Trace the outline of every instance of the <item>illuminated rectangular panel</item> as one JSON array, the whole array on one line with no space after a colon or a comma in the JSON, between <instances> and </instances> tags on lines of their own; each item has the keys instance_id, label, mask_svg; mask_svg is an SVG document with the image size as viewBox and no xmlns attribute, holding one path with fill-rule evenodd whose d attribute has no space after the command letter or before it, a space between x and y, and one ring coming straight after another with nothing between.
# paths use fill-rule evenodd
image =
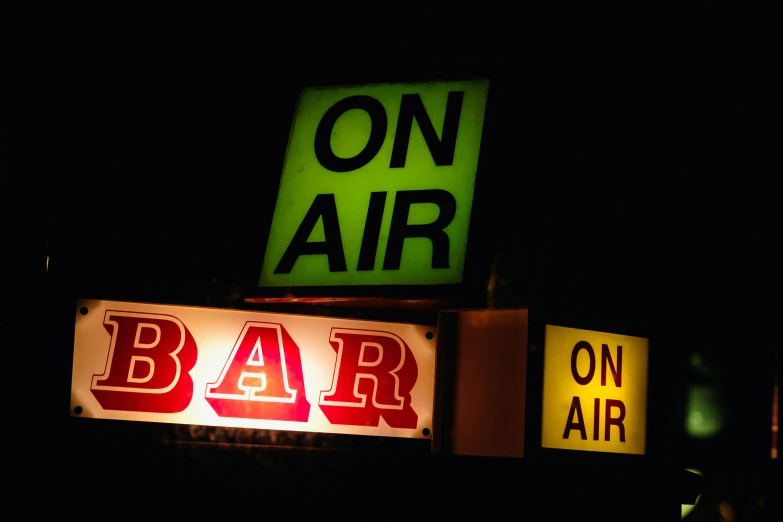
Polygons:
<instances>
[{"instance_id":1,"label":"illuminated rectangular panel","mask_svg":"<svg viewBox=\"0 0 783 522\"><path fill-rule=\"evenodd\" d=\"M462 281L468 233L489 80L453 81L308 88L302 91L296 108L258 287L457 284Z\"/></svg>"},{"instance_id":2,"label":"illuminated rectangular panel","mask_svg":"<svg viewBox=\"0 0 783 522\"><path fill-rule=\"evenodd\" d=\"M435 360L437 333L434 328L420 325L235 310L108 301L79 301L75 313L75 329L71 395L71 415L77 417L180 424L409 438L430 438L433 407Z\"/></svg>"},{"instance_id":3,"label":"illuminated rectangular panel","mask_svg":"<svg viewBox=\"0 0 783 522\"><path fill-rule=\"evenodd\" d=\"M633 454L644 454L646 437L646 410L648 351L648 339L608 333L546 325L545 341L542 427L542 447L562 449Z\"/></svg>"}]
</instances>

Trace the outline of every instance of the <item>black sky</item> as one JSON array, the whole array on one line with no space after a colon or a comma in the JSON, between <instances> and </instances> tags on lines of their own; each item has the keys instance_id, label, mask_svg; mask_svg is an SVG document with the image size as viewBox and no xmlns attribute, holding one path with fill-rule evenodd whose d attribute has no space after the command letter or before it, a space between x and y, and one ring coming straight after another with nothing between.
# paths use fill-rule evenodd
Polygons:
<instances>
[{"instance_id":1,"label":"black sky","mask_svg":"<svg viewBox=\"0 0 783 522\"><path fill-rule=\"evenodd\" d=\"M738 222L749 211L742 196L747 176L735 170L742 157L737 129L742 123L745 100L730 95L726 72L683 55L670 62L620 50L608 55L576 49L520 59L501 69L455 60L439 68L444 76L478 75L491 77L493 90L482 152L481 188L473 214L495 224L482 235L489 247L512 254L517 272L525 274L520 291L604 294L606 299L627 289L630 281L646 286L637 294L714 291L744 244L747 229ZM401 65L336 68L327 75L287 76L287 68L249 67L250 53L204 60L168 58L149 52L145 59L115 61L113 67L90 62L79 68L60 67L66 82L53 77L42 91L41 123L31 124L38 144L28 166L37 171L28 179L33 196L46 199L53 248L71 251L79 273L113 280L118 273L132 288L151 277L153 286L201 284L206 273L230 283L259 266L298 87L315 83L437 78L439 74L420 59L410 68ZM138 248L116 238L165 223L168 231L145 236L146 245Z\"/></svg>"},{"instance_id":2,"label":"black sky","mask_svg":"<svg viewBox=\"0 0 783 522\"><path fill-rule=\"evenodd\" d=\"M391 32L356 25L351 31L324 23L312 30L274 32L270 20L252 29L230 25L159 22L155 31L132 31L119 21L93 24L93 31L79 31L48 20L12 47L12 63L6 68L13 92L4 121L3 186L7 258L21 276L8 276L8 292L34 302L46 253L63 292L83 297L190 302L257 280L296 97L301 86L479 76L490 77L491 91L474 214L486 227L470 240L489 257L499 257L510 280L511 305L530 296L551 306L581 309L603 317L642 318L645 324L666 325L665 334L685 346L709 333L711 347L735 363L734 350L743 350L756 325L773 320L763 300L773 298L777 279L766 269L774 263L774 165L764 160L775 139L767 129L770 67L762 58L765 46L714 15L724 7L681 9L663 27L635 12L621 23L597 13L580 21L580 13L549 13L541 26L526 19L511 27L498 21L509 16L480 9L474 22L482 32L468 30L469 15L425 38L408 23ZM491 15L494 25L486 26L479 15ZM753 346L766 346L763 335Z\"/></svg>"},{"instance_id":3,"label":"black sky","mask_svg":"<svg viewBox=\"0 0 783 522\"><path fill-rule=\"evenodd\" d=\"M730 25L727 5L686 6L655 24L663 10L617 12L528 8L529 17L512 21L486 7L408 35L357 24L318 24L284 38L268 28L249 30L242 23L196 25L199 15L181 13L177 23L164 11L134 32L129 18L116 17L83 31L46 17L13 48L12 73L4 173L11 222L21 219L49 242L53 263L86 285L112 285L120 294L169 288L175 297L211 286L215 277L226 284L255 279L262 251L298 88L306 85L482 76L491 78L492 88L479 183L484 186L473 215L498 224L474 238L507 257L519 292L559 301L602 300L616 308L655 303L692 315L691 301L714 303L725 294L742 295L757 287L761 267L771 254L764 252L771 167L760 159L774 138L761 129L769 120L765 99L771 72L763 60L764 42L748 39L739 14ZM166 222L170 232L146 239L147 248L131 248L115 238ZM469 32L469 22L484 32Z\"/></svg>"},{"instance_id":4,"label":"black sky","mask_svg":"<svg viewBox=\"0 0 783 522\"><path fill-rule=\"evenodd\" d=\"M689 351L709 354L718 365L730 412L728 436L706 450L713 462L731 462L743 470L749 458L767 458L770 364L778 350L776 308L779 283L777 162L767 158L778 146L771 93L774 68L764 38L722 4L699 3L668 14L640 7L627 13L568 11L513 15L478 6L462 13L453 6L453 21L426 23L412 15L399 24L334 24L266 11L224 20L185 12L156 14L135 25L126 13L38 14L29 31L11 31L2 83L11 87L2 120L2 195L5 321L7 368L22 368L58 355L43 377L48 384L68 378L71 297L194 304L237 287L246 291L258 276L296 97L301 87L318 84L406 81L477 76L490 78L491 90L474 213L485 227L471 237L471 246L498 260L508 282L505 305L533 301L611 322L640 324L672 359L672 382L683 377ZM36 394L9 403L17 439L37 444L34 453L46 467L46 445L59 436L52 421L65 411L65 385L58 403L48 386L36 386ZM653 367L658 394L665 392L669 372ZM40 311L47 303L56 322L42 329ZM29 386L25 373L15 372L15 387ZM667 433L660 424L652 427L655 438ZM479 287L485 274L468 274ZM43 269L48 254L51 273Z\"/></svg>"}]
</instances>

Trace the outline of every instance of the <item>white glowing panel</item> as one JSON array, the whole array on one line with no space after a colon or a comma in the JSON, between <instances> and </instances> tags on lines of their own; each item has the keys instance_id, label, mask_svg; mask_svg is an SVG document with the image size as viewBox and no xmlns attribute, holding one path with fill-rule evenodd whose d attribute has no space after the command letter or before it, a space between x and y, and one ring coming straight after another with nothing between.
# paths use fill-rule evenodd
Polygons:
<instances>
[{"instance_id":1,"label":"white glowing panel","mask_svg":"<svg viewBox=\"0 0 783 522\"><path fill-rule=\"evenodd\" d=\"M434 396L436 328L419 325L249 311L108 301L79 301L75 311L75 328L70 415L79 417L229 427L412 438L430 438Z\"/></svg>"}]
</instances>

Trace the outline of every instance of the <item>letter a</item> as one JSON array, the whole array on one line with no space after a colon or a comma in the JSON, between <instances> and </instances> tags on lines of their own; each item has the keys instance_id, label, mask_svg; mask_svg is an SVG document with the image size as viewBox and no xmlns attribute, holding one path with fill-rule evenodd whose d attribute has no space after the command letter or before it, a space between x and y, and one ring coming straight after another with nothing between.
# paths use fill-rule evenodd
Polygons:
<instances>
[{"instance_id":1,"label":"letter a","mask_svg":"<svg viewBox=\"0 0 783 522\"><path fill-rule=\"evenodd\" d=\"M571 430L577 429L580 431L581 439L586 440L587 438L585 425L581 408L580 400L578 396L574 396L573 398L563 436L563 439L568 439ZM573 422L574 414L578 418L577 422Z\"/></svg>"},{"instance_id":2,"label":"letter a","mask_svg":"<svg viewBox=\"0 0 783 522\"><path fill-rule=\"evenodd\" d=\"M287 274L291 272L300 255L326 255L328 259L329 271L334 272L347 271L347 267L342 242L334 194L319 194L315 198L311 206L274 271L275 274ZM323 222L325 240L321 242L307 242L307 240L320 218Z\"/></svg>"},{"instance_id":3,"label":"letter a","mask_svg":"<svg viewBox=\"0 0 783 522\"><path fill-rule=\"evenodd\" d=\"M244 327L217 381L207 385L205 398L220 417L231 417L304 422L308 420L310 405L306 400L303 374L299 349L282 325L273 323L247 322Z\"/></svg>"}]
</instances>

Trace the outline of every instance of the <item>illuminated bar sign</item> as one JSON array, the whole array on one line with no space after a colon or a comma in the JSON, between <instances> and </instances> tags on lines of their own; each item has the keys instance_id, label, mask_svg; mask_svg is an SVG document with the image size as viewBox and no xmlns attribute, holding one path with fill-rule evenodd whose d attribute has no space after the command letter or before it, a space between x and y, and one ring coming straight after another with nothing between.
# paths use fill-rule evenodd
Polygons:
<instances>
[{"instance_id":1,"label":"illuminated bar sign","mask_svg":"<svg viewBox=\"0 0 783 522\"><path fill-rule=\"evenodd\" d=\"M104 301L81 301L76 310L70 415L91 418L197 425L411 438L430 438L433 411L436 333L427 326L233 310Z\"/></svg>"},{"instance_id":2,"label":"illuminated bar sign","mask_svg":"<svg viewBox=\"0 0 783 522\"><path fill-rule=\"evenodd\" d=\"M421 285L461 283L489 80L473 80L398 84L379 84L303 89L295 113L258 287L340 286L345 285Z\"/></svg>"},{"instance_id":3,"label":"illuminated bar sign","mask_svg":"<svg viewBox=\"0 0 783 522\"><path fill-rule=\"evenodd\" d=\"M635 454L643 455L645 451L648 339L593 331L546 325L545 340L542 430L542 447L573 450Z\"/></svg>"}]
</instances>

